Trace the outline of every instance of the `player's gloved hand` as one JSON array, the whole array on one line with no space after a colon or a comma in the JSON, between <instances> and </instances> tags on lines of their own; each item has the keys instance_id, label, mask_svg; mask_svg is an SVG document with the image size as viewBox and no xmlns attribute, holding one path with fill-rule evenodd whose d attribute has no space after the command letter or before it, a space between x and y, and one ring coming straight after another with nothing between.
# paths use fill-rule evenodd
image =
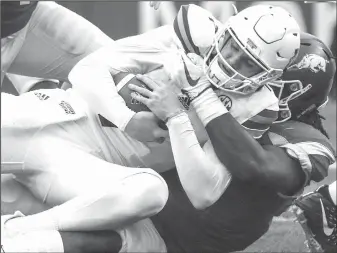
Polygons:
<instances>
[{"instance_id":1,"label":"player's gloved hand","mask_svg":"<svg viewBox=\"0 0 337 253\"><path fill-rule=\"evenodd\" d=\"M129 136L142 142L155 142L162 143L169 135L168 131L160 128L159 123L160 121L153 112L142 111L135 114L131 119L127 125L125 131Z\"/></svg>"},{"instance_id":2,"label":"player's gloved hand","mask_svg":"<svg viewBox=\"0 0 337 253\"><path fill-rule=\"evenodd\" d=\"M203 66L203 58L199 55L192 53L186 54L188 55L182 54L181 59L178 69L175 74L175 79L178 85L186 95L188 95L192 99L197 96L206 89L211 86L211 84L204 73Z\"/></svg>"},{"instance_id":3,"label":"player's gloved hand","mask_svg":"<svg viewBox=\"0 0 337 253\"><path fill-rule=\"evenodd\" d=\"M158 10L160 6L161 2L162 1L150 1L150 7L152 7L156 10Z\"/></svg>"},{"instance_id":4,"label":"player's gloved hand","mask_svg":"<svg viewBox=\"0 0 337 253\"><path fill-rule=\"evenodd\" d=\"M151 90L146 89L135 85L129 84L129 88L135 91L135 93L132 93L131 96L138 101L144 104L160 119L166 123L167 119L183 111L184 109L172 87L160 81L155 81L145 75L137 75L137 78L146 84Z\"/></svg>"}]
</instances>

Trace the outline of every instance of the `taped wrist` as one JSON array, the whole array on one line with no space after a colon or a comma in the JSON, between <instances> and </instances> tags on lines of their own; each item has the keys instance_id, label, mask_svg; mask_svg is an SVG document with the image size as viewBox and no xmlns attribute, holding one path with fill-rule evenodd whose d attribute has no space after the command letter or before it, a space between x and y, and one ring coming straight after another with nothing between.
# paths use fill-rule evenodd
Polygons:
<instances>
[{"instance_id":1,"label":"taped wrist","mask_svg":"<svg viewBox=\"0 0 337 253\"><path fill-rule=\"evenodd\" d=\"M226 113L228 113L228 111L219 99L215 92L210 88L209 88L197 97L191 102L192 105L195 109L199 118L202 122L204 126L205 126L212 120Z\"/></svg>"},{"instance_id":2,"label":"taped wrist","mask_svg":"<svg viewBox=\"0 0 337 253\"><path fill-rule=\"evenodd\" d=\"M199 96L209 88L210 88L210 84L207 78L202 77L195 86L187 87L189 88L184 88L182 89L182 93L188 96L190 100L191 101L198 97Z\"/></svg>"}]
</instances>

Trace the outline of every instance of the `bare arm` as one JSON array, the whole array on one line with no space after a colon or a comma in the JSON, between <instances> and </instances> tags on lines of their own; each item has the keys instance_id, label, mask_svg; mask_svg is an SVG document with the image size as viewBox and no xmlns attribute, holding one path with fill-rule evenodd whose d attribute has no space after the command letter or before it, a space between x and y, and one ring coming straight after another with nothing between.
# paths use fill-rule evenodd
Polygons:
<instances>
[{"instance_id":1,"label":"bare arm","mask_svg":"<svg viewBox=\"0 0 337 253\"><path fill-rule=\"evenodd\" d=\"M253 138L232 118L230 114L225 114L214 119L207 124L206 128L217 156L233 175L248 182L252 181L259 184L271 186L276 191L286 195L293 195L311 180L319 181L323 179L326 175L328 168L335 160L333 152L316 141L304 141L297 143L290 143L281 135L274 134L275 138L275 143L265 144L261 144ZM285 142L283 145L276 142ZM311 136L305 138L310 140Z\"/></svg>"}]
</instances>

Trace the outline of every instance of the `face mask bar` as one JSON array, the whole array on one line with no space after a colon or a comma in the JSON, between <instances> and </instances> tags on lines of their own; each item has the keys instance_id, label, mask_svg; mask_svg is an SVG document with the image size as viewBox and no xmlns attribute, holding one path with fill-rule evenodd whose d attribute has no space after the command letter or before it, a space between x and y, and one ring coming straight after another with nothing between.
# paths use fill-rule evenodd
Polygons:
<instances>
[{"instance_id":1,"label":"face mask bar","mask_svg":"<svg viewBox=\"0 0 337 253\"><path fill-rule=\"evenodd\" d=\"M253 56L253 55L238 39L233 30L229 27L219 30L214 39L213 45L204 59L204 65L203 63L204 72L209 81L215 86L220 89L236 93L245 94L249 94L254 92L260 87L266 83L282 75L283 70L268 68L261 62ZM228 32L230 36L240 47L263 71L263 72L253 76L254 77L247 77L241 74L232 67L224 58L221 53L219 42L222 36L225 36L226 32ZM221 60L224 65L232 72L235 73L231 76L229 76L222 70L217 73L212 73L212 67L215 67L219 70L218 60ZM214 50L215 50L217 54L209 63L209 61ZM242 78L243 80L236 78L238 77ZM214 66L215 63L218 66ZM228 42L226 39L225 43Z\"/></svg>"},{"instance_id":2,"label":"face mask bar","mask_svg":"<svg viewBox=\"0 0 337 253\"><path fill-rule=\"evenodd\" d=\"M279 80L277 80L267 84L272 87L276 96L278 97L279 103L279 107L280 117L273 123L281 123L286 121L290 119L292 115L290 110L289 107L288 102L295 99L309 90L312 86L311 84L307 85L304 89L302 82L298 80L285 81ZM282 95L285 88L286 84L292 92L289 96L282 98ZM278 94L276 93L276 89L278 89Z\"/></svg>"},{"instance_id":3,"label":"face mask bar","mask_svg":"<svg viewBox=\"0 0 337 253\"><path fill-rule=\"evenodd\" d=\"M326 99L318 108L317 106L317 110L319 110L319 111L323 109L327 104L329 100L329 97L326 97Z\"/></svg>"}]
</instances>

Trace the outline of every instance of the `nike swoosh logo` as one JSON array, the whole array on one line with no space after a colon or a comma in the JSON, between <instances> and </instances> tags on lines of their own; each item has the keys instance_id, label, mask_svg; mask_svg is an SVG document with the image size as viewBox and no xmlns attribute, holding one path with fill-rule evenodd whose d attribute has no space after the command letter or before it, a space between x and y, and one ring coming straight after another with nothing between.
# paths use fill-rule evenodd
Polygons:
<instances>
[{"instance_id":1,"label":"nike swoosh logo","mask_svg":"<svg viewBox=\"0 0 337 253\"><path fill-rule=\"evenodd\" d=\"M330 236L333 232L334 229L329 227L328 224L326 215L324 206L322 200L320 199L321 206L323 217L323 230L325 234L325 235Z\"/></svg>"},{"instance_id":2,"label":"nike swoosh logo","mask_svg":"<svg viewBox=\"0 0 337 253\"><path fill-rule=\"evenodd\" d=\"M185 62L183 58L182 58L184 66L185 75L188 82L192 87L196 86L196 85L198 82L200 78L200 76L197 80L193 80L190 75Z\"/></svg>"}]
</instances>

